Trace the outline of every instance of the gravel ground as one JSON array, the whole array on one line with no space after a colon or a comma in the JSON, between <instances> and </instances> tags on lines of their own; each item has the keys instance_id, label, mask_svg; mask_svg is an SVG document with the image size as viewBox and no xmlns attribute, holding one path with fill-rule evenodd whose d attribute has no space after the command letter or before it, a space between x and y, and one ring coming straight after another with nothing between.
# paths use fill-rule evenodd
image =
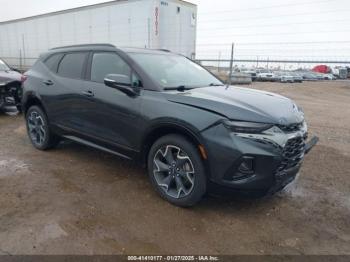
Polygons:
<instances>
[{"instance_id":1,"label":"gravel ground","mask_svg":"<svg viewBox=\"0 0 350 262\"><path fill-rule=\"evenodd\" d=\"M0 114L0 254L174 254L350 254L350 83L345 81L331 82L312 82L300 84L254 83L251 87L275 92L291 98L304 108L311 133L320 136L320 142L306 158L298 180L285 190L274 197L255 200L208 197L195 207L190 209L177 208L160 199L150 186L145 170L131 162L77 144L65 142L56 149L48 152L41 152L34 149L27 138L22 116Z\"/></svg>"}]
</instances>

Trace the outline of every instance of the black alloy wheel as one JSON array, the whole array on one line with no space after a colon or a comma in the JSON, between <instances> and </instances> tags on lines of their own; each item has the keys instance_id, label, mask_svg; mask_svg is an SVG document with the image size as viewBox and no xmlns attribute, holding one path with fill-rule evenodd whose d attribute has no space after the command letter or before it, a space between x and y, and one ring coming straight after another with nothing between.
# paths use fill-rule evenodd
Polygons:
<instances>
[{"instance_id":1,"label":"black alloy wheel","mask_svg":"<svg viewBox=\"0 0 350 262\"><path fill-rule=\"evenodd\" d=\"M192 206L201 200L206 191L206 186L207 180L203 163L198 150L195 145L182 136L173 134L165 136L156 141L149 152L148 161L148 165L149 175L153 185L161 196L172 204L184 207Z\"/></svg>"}]
</instances>

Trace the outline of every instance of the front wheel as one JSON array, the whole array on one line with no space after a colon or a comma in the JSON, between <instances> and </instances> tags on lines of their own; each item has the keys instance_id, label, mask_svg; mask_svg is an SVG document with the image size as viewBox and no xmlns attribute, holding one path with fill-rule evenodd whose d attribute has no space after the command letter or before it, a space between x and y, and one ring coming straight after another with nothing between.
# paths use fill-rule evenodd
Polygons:
<instances>
[{"instance_id":1,"label":"front wheel","mask_svg":"<svg viewBox=\"0 0 350 262\"><path fill-rule=\"evenodd\" d=\"M156 141L149 152L148 161L148 170L151 181L153 185L162 198L163 198L175 205L185 207L192 206L201 200L206 191L206 179L205 170L199 153L195 146L184 137L177 135L167 135Z\"/></svg>"},{"instance_id":2,"label":"front wheel","mask_svg":"<svg viewBox=\"0 0 350 262\"><path fill-rule=\"evenodd\" d=\"M49 127L48 121L46 115L40 107L36 106L31 106L27 112L26 117L26 123L28 135L34 147L40 150L46 150L51 148L55 146L59 143L59 137L52 133Z\"/></svg>"}]
</instances>

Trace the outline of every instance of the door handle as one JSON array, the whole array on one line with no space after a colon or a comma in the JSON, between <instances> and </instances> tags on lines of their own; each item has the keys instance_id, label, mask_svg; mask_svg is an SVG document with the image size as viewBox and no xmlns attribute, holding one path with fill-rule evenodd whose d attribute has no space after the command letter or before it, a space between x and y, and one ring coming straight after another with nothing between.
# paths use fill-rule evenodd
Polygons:
<instances>
[{"instance_id":1,"label":"door handle","mask_svg":"<svg viewBox=\"0 0 350 262\"><path fill-rule=\"evenodd\" d=\"M44 80L43 83L48 86L53 85L54 84L52 80Z\"/></svg>"},{"instance_id":2,"label":"door handle","mask_svg":"<svg viewBox=\"0 0 350 262\"><path fill-rule=\"evenodd\" d=\"M82 94L87 97L94 97L94 93L91 91L83 91Z\"/></svg>"}]
</instances>

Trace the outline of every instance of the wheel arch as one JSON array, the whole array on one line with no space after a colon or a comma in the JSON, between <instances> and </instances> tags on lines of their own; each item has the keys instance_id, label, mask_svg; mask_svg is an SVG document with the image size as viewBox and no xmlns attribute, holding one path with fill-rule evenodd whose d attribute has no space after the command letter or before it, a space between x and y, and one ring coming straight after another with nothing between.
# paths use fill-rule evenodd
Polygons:
<instances>
[{"instance_id":1,"label":"wheel arch","mask_svg":"<svg viewBox=\"0 0 350 262\"><path fill-rule=\"evenodd\" d=\"M141 158L142 164L147 167L147 160L149 152L153 144L160 138L167 135L174 134L180 135L184 137L195 146L200 156L203 161L204 165L208 165L208 162L199 148L201 144L207 155L206 146L204 142L199 133L199 132L195 131L188 126L184 125L180 123L170 122L161 123L154 126L148 130L142 141Z\"/></svg>"},{"instance_id":2,"label":"wheel arch","mask_svg":"<svg viewBox=\"0 0 350 262\"><path fill-rule=\"evenodd\" d=\"M30 107L35 105L40 107L44 112L47 116L47 113L43 105L43 104L40 99L36 96L32 94L28 95L28 96L23 104L23 111L25 116L27 112Z\"/></svg>"}]
</instances>

